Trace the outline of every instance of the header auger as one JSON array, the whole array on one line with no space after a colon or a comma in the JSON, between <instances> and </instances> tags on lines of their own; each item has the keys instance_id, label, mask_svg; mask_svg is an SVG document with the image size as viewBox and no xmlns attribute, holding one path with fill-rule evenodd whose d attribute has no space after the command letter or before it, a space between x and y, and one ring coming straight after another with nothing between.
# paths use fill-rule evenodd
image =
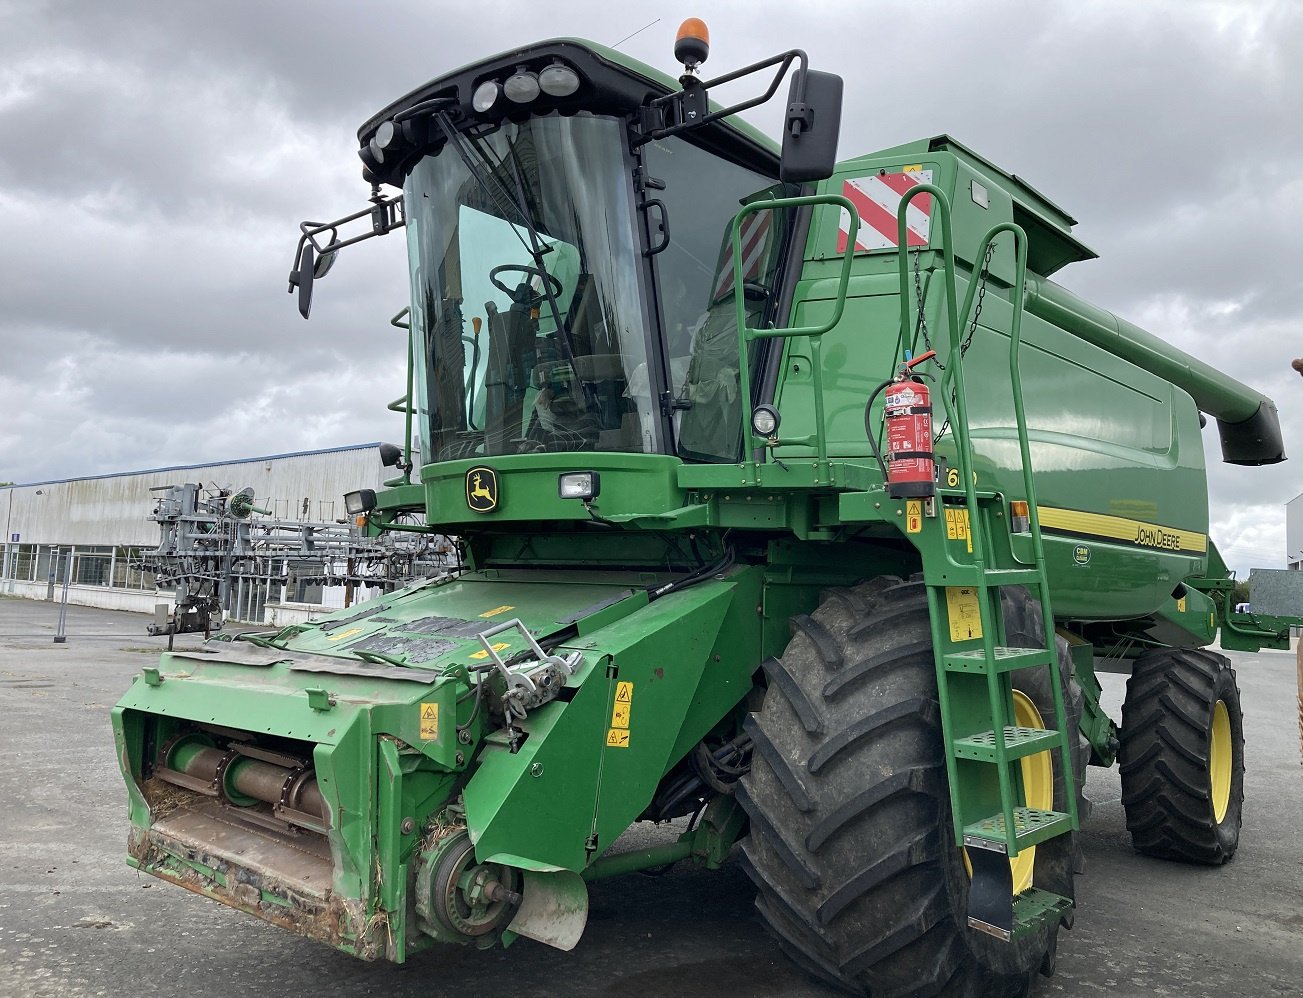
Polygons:
<instances>
[{"instance_id":1,"label":"header auger","mask_svg":"<svg viewBox=\"0 0 1303 998\"><path fill-rule=\"evenodd\" d=\"M361 127L358 146L373 205L333 223L304 223L290 283L306 316L314 283L346 245L405 226L411 284L406 441L387 489L348 497L371 531L426 530L458 536L466 569L307 624L162 660L119 703L114 722L131 802L130 861L141 869L361 957L403 961L438 943L503 946L522 935L568 949L581 938L591 880L683 860L715 868L738 846L761 912L787 952L811 973L865 994L1021 995L1053 961L1058 930L1072 920L1084 766L1120 763L1128 825L1141 852L1214 864L1234 855L1240 822L1243 723L1229 660L1204 648L1230 622L1229 575L1210 539L1200 410L1219 420L1225 460L1252 465L1284 459L1271 400L1053 284L1058 269L1095 255L1072 235L1073 219L1033 188L945 135L836 163L842 80L811 69L799 49L706 81L704 33L690 26L680 36L678 81L591 42L554 39L476 62L397 99ZM677 842L627 855L611 849L631 823L692 817ZM790 85L781 146L735 116L772 96L785 78ZM1131 671L1121 730L1100 708L1097 667ZM708 100L720 84L761 90L727 108ZM1245 647L1280 636L1239 629Z\"/></svg>"}]
</instances>

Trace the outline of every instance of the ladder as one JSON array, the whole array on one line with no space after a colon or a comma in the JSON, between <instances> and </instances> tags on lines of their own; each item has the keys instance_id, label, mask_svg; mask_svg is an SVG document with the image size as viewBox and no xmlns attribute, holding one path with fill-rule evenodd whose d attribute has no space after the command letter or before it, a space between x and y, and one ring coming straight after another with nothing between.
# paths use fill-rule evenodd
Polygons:
<instances>
[{"instance_id":1,"label":"ladder","mask_svg":"<svg viewBox=\"0 0 1303 998\"><path fill-rule=\"evenodd\" d=\"M955 439L959 481L938 492L932 529L942 536L927 547L942 556L924 560L953 825L957 844L964 847L972 876L967 914L969 927L1007 941L1059 920L1073 908L1070 875L1048 882L1014 883L1013 859L1034 847L1067 849L1079 824L1070 747L1077 737L1067 727L1023 400L1019 361L1027 252L1025 231L1010 221L989 229L973 259L984 260L994 238L1007 231L1014 238L1016 264L1010 335L1009 367L1031 546L1031 564L1015 562L1011 538L1007 548L994 542L1011 528L1002 497L976 488L963 367L959 317L968 318L978 281L971 282L962 309L957 310L950 207L943 190L920 183L902 199L898 212L899 246L906 247L905 212L914 195L932 194L942 232L942 259L950 350L938 390ZM1010 647L999 603L1002 586L1027 586L1040 601L1044 640L1040 647ZM1024 669L1046 669L1053 696L1053 717L1042 727L1016 724L1012 712L1011 673ZM1066 795L1065 810L1027 806L1021 761L1047 750L1058 754ZM909 328L906 250L900 252L902 337Z\"/></svg>"}]
</instances>

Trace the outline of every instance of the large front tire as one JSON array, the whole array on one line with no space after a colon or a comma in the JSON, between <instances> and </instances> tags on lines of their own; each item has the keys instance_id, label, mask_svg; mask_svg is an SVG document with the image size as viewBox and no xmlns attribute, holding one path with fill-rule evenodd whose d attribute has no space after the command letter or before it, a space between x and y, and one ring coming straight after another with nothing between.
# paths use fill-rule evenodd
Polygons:
<instances>
[{"instance_id":1,"label":"large front tire","mask_svg":"<svg viewBox=\"0 0 1303 998\"><path fill-rule=\"evenodd\" d=\"M830 591L814 614L793 617L793 639L782 657L764 663L770 685L762 710L746 722L756 744L752 767L737 793L752 822L744 847L744 864L759 890L757 906L786 952L809 971L841 987L874 996L978 996L1025 995L1037 970L1052 962L1057 925L1045 926L1009 944L967 928L968 874L953 838L926 592L923 585L885 577L848 589ZM1058 891L1071 894L1072 858L1066 844L1044 843L1037 859L1037 881L1043 864L1053 866Z\"/></svg>"},{"instance_id":2,"label":"large front tire","mask_svg":"<svg viewBox=\"0 0 1303 998\"><path fill-rule=\"evenodd\" d=\"M1134 664L1122 710L1119 757L1123 807L1134 847L1142 854L1184 862L1217 865L1230 861L1238 848L1243 797L1243 723L1234 671L1227 657L1201 649L1168 648L1145 652Z\"/></svg>"}]
</instances>

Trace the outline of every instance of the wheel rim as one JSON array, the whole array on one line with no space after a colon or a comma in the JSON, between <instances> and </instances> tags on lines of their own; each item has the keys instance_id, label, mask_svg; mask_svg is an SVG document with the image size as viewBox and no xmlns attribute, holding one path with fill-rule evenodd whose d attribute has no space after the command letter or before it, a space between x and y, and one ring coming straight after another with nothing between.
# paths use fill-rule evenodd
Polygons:
<instances>
[{"instance_id":1,"label":"wheel rim","mask_svg":"<svg viewBox=\"0 0 1303 998\"><path fill-rule=\"evenodd\" d=\"M1041 810L1052 810L1054 803L1054 781L1052 759L1050 749L1025 758L1020 761L1026 807ZM1014 895L1018 894L1032 886L1035 864L1036 846L1022 849L1010 862ZM1033 701L1018 689L1012 693L1013 707L1013 722L1016 726L1043 730L1046 726L1039 710Z\"/></svg>"},{"instance_id":2,"label":"wheel rim","mask_svg":"<svg viewBox=\"0 0 1303 998\"><path fill-rule=\"evenodd\" d=\"M1230 796L1233 751L1229 715L1224 701L1219 699L1214 705L1209 754L1209 769L1214 819L1219 825L1224 819L1228 808Z\"/></svg>"},{"instance_id":3,"label":"wheel rim","mask_svg":"<svg viewBox=\"0 0 1303 998\"><path fill-rule=\"evenodd\" d=\"M1054 801L1054 782L1051 750L1046 750L1035 755L1023 758L1020 763L1026 806L1040 810L1052 810ZM1031 887L1034 875L1036 847L1031 846L1022 850L1010 862L1013 894L1017 895ZM1046 726L1039 710L1031 699L1019 690L1013 690L1013 722L1016 726L1043 730ZM965 868L970 878L973 872L965 849L963 855Z\"/></svg>"}]
</instances>

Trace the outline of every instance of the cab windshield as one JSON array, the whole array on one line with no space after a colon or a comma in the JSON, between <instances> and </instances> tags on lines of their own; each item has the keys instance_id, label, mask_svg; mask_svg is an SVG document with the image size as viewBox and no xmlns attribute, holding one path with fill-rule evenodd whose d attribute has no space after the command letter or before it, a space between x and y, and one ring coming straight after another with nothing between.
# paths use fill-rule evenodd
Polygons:
<instances>
[{"instance_id":1,"label":"cab windshield","mask_svg":"<svg viewBox=\"0 0 1303 998\"><path fill-rule=\"evenodd\" d=\"M418 162L405 184L417 389L415 401L427 461L547 451L658 451L658 422L648 368L647 327L639 284L639 242L635 233L622 126L616 119L579 115L505 123L492 133L467 137Z\"/></svg>"}]
</instances>

